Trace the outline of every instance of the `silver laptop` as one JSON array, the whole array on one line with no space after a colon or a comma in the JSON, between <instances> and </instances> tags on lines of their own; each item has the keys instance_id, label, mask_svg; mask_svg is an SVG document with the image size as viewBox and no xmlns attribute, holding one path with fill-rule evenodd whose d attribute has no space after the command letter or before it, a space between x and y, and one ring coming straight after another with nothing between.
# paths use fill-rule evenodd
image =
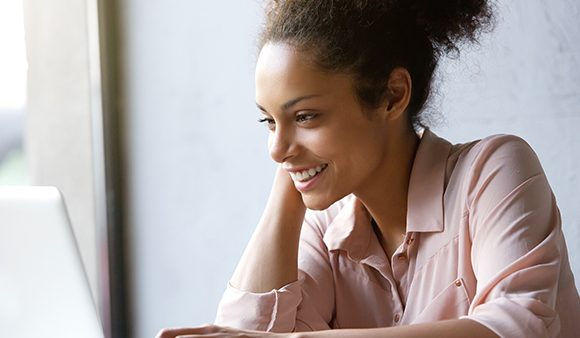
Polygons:
<instances>
[{"instance_id":1,"label":"silver laptop","mask_svg":"<svg viewBox=\"0 0 580 338\"><path fill-rule=\"evenodd\" d=\"M33 337L48 337L103 338L103 332L91 294L61 194L54 187L0 187L0 336L16 338Z\"/></svg>"}]
</instances>

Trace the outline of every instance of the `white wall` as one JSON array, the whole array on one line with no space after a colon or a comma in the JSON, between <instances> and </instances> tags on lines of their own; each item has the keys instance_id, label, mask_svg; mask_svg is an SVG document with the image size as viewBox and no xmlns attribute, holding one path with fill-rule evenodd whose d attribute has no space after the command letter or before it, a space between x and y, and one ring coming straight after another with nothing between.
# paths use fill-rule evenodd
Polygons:
<instances>
[{"instance_id":1,"label":"white wall","mask_svg":"<svg viewBox=\"0 0 580 338\"><path fill-rule=\"evenodd\" d=\"M196 325L213 321L217 303L264 205L272 178L273 167L266 154L266 131L255 122L259 114L254 106L253 69L255 58L254 41L261 14L259 0L226 2L127 0L122 11L126 102L125 137L127 152L127 208L132 264L133 309L136 337L151 337L162 326ZM452 62L440 90L438 107L447 117L447 124L435 130L456 143L498 132L516 133L527 139L538 152L560 204L575 272L580 278L580 210L575 193L580 190L580 147L572 132L580 122L579 44L580 40L579 3L572 1L517 0L501 7L500 20L494 34L482 41L482 47L464 53L459 62Z\"/></svg>"},{"instance_id":2,"label":"white wall","mask_svg":"<svg viewBox=\"0 0 580 338\"><path fill-rule=\"evenodd\" d=\"M124 61L127 116L125 134L128 149L127 164L129 234L133 266L133 307L135 323L135 337L151 337L163 326L190 325L213 322L217 303L254 226L260 215L273 175L273 166L268 159L266 145L267 131L256 122L259 117L254 98L253 83L254 63L257 53L254 41L260 17L258 1L166 1L128 0L122 15L125 26L124 44L126 48Z\"/></svg>"}]
</instances>

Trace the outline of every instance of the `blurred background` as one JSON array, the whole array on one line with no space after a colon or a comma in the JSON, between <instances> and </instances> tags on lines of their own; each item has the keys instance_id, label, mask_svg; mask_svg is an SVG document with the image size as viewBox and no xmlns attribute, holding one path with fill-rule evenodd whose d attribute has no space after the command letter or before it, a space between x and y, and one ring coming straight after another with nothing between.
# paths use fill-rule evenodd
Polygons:
<instances>
[{"instance_id":1,"label":"blurred background","mask_svg":"<svg viewBox=\"0 0 580 338\"><path fill-rule=\"evenodd\" d=\"M24 34L23 13L22 1L7 1L3 0L0 4L0 44L2 52L0 58L0 184L28 184L28 173L26 160L23 150L23 140L24 118L26 107L26 89L27 63Z\"/></svg>"},{"instance_id":2,"label":"blurred background","mask_svg":"<svg viewBox=\"0 0 580 338\"><path fill-rule=\"evenodd\" d=\"M253 68L257 56L256 39L261 21L262 1L116 0L0 0L0 185L21 184L55 185L63 191L92 289L109 337L153 337L161 327L198 325L213 321L218 301L263 209L273 176L274 165L268 158L266 146L267 131L256 122L259 115L254 102ZM573 0L497 0L497 27L475 46L465 48L458 59L443 59L429 109L439 112L440 120L432 129L456 144L498 133L514 133L526 139L537 152L559 203L574 274L580 279L580 145L576 130L580 122L580 2Z\"/></svg>"}]
</instances>

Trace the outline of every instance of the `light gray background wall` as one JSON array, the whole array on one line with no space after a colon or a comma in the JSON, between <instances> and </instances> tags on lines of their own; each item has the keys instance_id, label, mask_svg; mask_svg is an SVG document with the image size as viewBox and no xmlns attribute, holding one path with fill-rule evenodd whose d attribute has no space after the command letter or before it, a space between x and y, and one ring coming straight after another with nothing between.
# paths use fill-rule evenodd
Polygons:
<instances>
[{"instance_id":1,"label":"light gray background wall","mask_svg":"<svg viewBox=\"0 0 580 338\"><path fill-rule=\"evenodd\" d=\"M123 22L125 97L125 138L127 153L127 208L132 264L132 295L136 337L151 337L162 327L200 324L213 321L217 303L260 214L268 194L274 167L266 155L266 130L255 122L258 116L254 103L253 72L256 53L254 40L261 17L260 1L229 1L225 2L126 0L121 15ZM446 116L446 121L434 131L457 143L496 133L514 133L526 138L538 153L560 204L574 271L580 278L580 211L577 193L580 189L580 144L574 132L580 121L580 24L580 3L570 0L544 1L517 0L500 3L497 28L493 34L482 40L481 47L464 52L460 60L447 62L442 67L442 82L433 105Z\"/></svg>"}]
</instances>

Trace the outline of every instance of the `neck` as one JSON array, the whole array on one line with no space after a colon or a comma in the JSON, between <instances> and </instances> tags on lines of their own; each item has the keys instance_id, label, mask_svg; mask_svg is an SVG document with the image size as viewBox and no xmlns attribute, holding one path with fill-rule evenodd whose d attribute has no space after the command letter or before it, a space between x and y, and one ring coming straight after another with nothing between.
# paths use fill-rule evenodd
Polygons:
<instances>
[{"instance_id":1,"label":"neck","mask_svg":"<svg viewBox=\"0 0 580 338\"><path fill-rule=\"evenodd\" d=\"M389 130L391 142L387 142L384 159L376 174L371 177L365 187L355 194L364 205L376 223L376 229L379 240L389 258L401 242L406 232L407 200L411 172L415 156L420 140L412 128L402 128L398 130Z\"/></svg>"}]
</instances>

